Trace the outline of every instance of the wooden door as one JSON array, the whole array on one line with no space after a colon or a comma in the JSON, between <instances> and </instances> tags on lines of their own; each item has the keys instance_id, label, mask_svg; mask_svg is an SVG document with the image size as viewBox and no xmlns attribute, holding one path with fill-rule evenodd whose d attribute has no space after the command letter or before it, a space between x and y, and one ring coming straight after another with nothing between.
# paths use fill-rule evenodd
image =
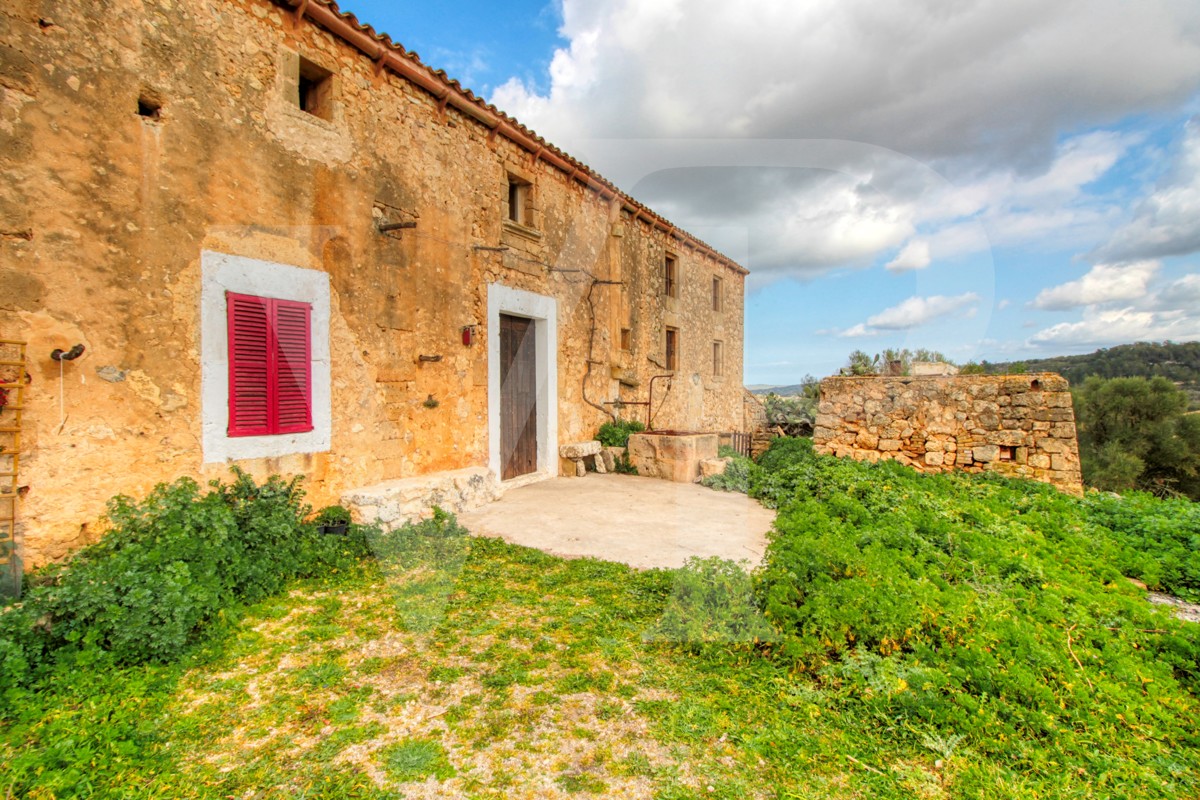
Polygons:
<instances>
[{"instance_id":1,"label":"wooden door","mask_svg":"<svg viewBox=\"0 0 1200 800\"><path fill-rule=\"evenodd\" d=\"M537 397L535 323L529 319L500 315L500 375L501 387L500 410L500 444L503 481L537 470Z\"/></svg>"}]
</instances>

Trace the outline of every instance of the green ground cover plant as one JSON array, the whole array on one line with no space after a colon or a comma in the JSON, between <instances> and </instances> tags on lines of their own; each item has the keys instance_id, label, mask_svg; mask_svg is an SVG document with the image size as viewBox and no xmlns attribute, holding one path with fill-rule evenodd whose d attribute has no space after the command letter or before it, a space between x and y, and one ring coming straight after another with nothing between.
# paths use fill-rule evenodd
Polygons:
<instances>
[{"instance_id":1,"label":"green ground cover plant","mask_svg":"<svg viewBox=\"0 0 1200 800\"><path fill-rule=\"evenodd\" d=\"M780 510L765 564L751 575L726 561L699 560L683 570L640 571L594 559L567 560L469 534L447 513L389 533L364 532L364 557L210 613L173 658L57 662L5 690L0 703L0 793L33 798L409 797L882 798L1178 798L1200 793L1197 629L1150 605L1122 573L1133 568L1148 576L1159 555L1186 563L1188 527L1170 527L1192 510L1147 497L1074 499L1039 485L964 476L922 476L894 465L866 465L814 456L806 443L783 440L750 469L749 489ZM191 500L219 521L228 517L198 491Z\"/></svg>"}]
</instances>

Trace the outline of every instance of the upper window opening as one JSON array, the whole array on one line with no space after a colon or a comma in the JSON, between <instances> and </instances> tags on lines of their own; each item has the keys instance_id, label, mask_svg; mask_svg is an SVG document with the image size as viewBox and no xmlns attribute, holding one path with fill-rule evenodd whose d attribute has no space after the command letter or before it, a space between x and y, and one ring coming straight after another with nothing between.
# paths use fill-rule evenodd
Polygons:
<instances>
[{"instance_id":1,"label":"upper window opening","mask_svg":"<svg viewBox=\"0 0 1200 800\"><path fill-rule=\"evenodd\" d=\"M679 333L677 328L671 327L667 327L665 333L665 368L669 371L674 371L678 369L678 359Z\"/></svg>"},{"instance_id":2,"label":"upper window opening","mask_svg":"<svg viewBox=\"0 0 1200 800\"><path fill-rule=\"evenodd\" d=\"M717 277L713 277L712 284L712 308L714 312L719 312L723 310L723 287L721 278Z\"/></svg>"},{"instance_id":3,"label":"upper window opening","mask_svg":"<svg viewBox=\"0 0 1200 800\"><path fill-rule=\"evenodd\" d=\"M664 283L664 294L669 297L677 298L679 294L678 267L677 259L674 256L667 254L664 259L663 269Z\"/></svg>"},{"instance_id":4,"label":"upper window opening","mask_svg":"<svg viewBox=\"0 0 1200 800\"><path fill-rule=\"evenodd\" d=\"M527 181L510 174L508 178L508 197L507 220L526 227L532 227L532 215L530 206L531 198L531 184Z\"/></svg>"},{"instance_id":5,"label":"upper window opening","mask_svg":"<svg viewBox=\"0 0 1200 800\"><path fill-rule=\"evenodd\" d=\"M299 60L298 103L300 109L315 116L328 121L332 120L333 102L333 76L331 72L301 56Z\"/></svg>"},{"instance_id":6,"label":"upper window opening","mask_svg":"<svg viewBox=\"0 0 1200 800\"><path fill-rule=\"evenodd\" d=\"M630 328L622 328L620 332L620 348L624 351L632 351L632 332Z\"/></svg>"},{"instance_id":7,"label":"upper window opening","mask_svg":"<svg viewBox=\"0 0 1200 800\"><path fill-rule=\"evenodd\" d=\"M724 370L723 343L719 341L714 341L712 349L712 371L714 377L722 377Z\"/></svg>"}]
</instances>

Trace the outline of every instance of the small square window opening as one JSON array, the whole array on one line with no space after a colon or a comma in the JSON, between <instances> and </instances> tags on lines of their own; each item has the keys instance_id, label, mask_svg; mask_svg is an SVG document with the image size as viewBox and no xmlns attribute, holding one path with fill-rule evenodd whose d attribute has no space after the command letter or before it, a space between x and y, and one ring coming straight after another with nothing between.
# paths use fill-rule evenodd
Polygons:
<instances>
[{"instance_id":1,"label":"small square window opening","mask_svg":"<svg viewBox=\"0 0 1200 800\"><path fill-rule=\"evenodd\" d=\"M675 257L670 255L666 255L664 261L664 267L663 271L664 279L664 294L669 297L677 298L679 294L678 271L677 261Z\"/></svg>"},{"instance_id":2,"label":"small square window opening","mask_svg":"<svg viewBox=\"0 0 1200 800\"><path fill-rule=\"evenodd\" d=\"M139 97L137 108L138 115L144 118L152 120L158 120L161 116L161 103L147 96Z\"/></svg>"},{"instance_id":3,"label":"small square window opening","mask_svg":"<svg viewBox=\"0 0 1200 800\"><path fill-rule=\"evenodd\" d=\"M673 327L667 327L665 331L665 369L669 371L674 371L678 369L678 357L679 335L678 329Z\"/></svg>"},{"instance_id":4,"label":"small square window opening","mask_svg":"<svg viewBox=\"0 0 1200 800\"><path fill-rule=\"evenodd\" d=\"M508 179L508 204L507 217L511 222L531 228L531 216L529 207L531 186L528 182L514 176L510 175Z\"/></svg>"},{"instance_id":5,"label":"small square window opening","mask_svg":"<svg viewBox=\"0 0 1200 800\"><path fill-rule=\"evenodd\" d=\"M1003 461L1011 461L1015 460L1016 450L1015 446L1007 446L1001 445L999 448L999 453L998 460Z\"/></svg>"},{"instance_id":6,"label":"small square window opening","mask_svg":"<svg viewBox=\"0 0 1200 800\"><path fill-rule=\"evenodd\" d=\"M712 308L714 312L721 312L723 308L723 291L722 280L718 277L714 277L712 281Z\"/></svg>"},{"instance_id":7,"label":"small square window opening","mask_svg":"<svg viewBox=\"0 0 1200 800\"><path fill-rule=\"evenodd\" d=\"M333 116L333 73L300 56L299 61L298 94L298 104L300 109L319 118L331 121Z\"/></svg>"}]
</instances>

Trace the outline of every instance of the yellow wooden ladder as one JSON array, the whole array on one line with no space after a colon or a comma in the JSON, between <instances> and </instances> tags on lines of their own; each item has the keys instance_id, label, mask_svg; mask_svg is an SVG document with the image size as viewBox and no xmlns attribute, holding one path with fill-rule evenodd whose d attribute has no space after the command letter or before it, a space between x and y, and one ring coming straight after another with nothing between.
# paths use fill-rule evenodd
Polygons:
<instances>
[{"instance_id":1,"label":"yellow wooden ladder","mask_svg":"<svg viewBox=\"0 0 1200 800\"><path fill-rule=\"evenodd\" d=\"M0 339L0 398L4 401L0 408L0 596L20 596L22 566L17 547L17 514L18 510L22 415L25 408L28 385L26 369L26 343L14 340Z\"/></svg>"}]
</instances>

